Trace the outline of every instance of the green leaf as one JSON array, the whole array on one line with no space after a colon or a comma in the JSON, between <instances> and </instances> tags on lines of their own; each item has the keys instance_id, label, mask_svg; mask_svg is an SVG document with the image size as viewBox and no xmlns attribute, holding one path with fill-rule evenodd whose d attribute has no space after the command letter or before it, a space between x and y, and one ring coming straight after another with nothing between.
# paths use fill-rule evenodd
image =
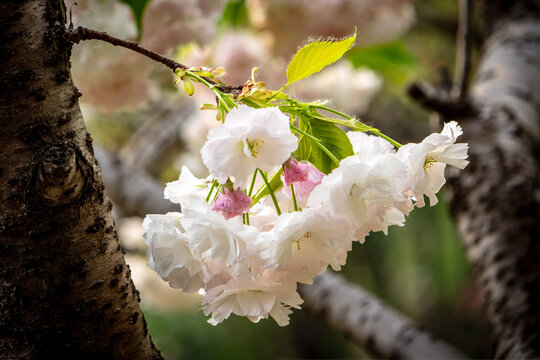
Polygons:
<instances>
[{"instance_id":1,"label":"green leaf","mask_svg":"<svg viewBox=\"0 0 540 360\"><path fill-rule=\"evenodd\" d=\"M310 75L320 71L325 67L333 63L338 60L351 48L355 41L356 37L356 29L355 33L349 37L341 40L322 40L312 41L303 47L294 55L289 64L286 71L287 79L289 84L307 77Z\"/></svg>"},{"instance_id":2,"label":"green leaf","mask_svg":"<svg viewBox=\"0 0 540 360\"><path fill-rule=\"evenodd\" d=\"M234 28L247 27L249 20L248 11L244 0L229 0L226 5L223 13L217 24L220 29L222 29L227 26Z\"/></svg>"},{"instance_id":3,"label":"green leaf","mask_svg":"<svg viewBox=\"0 0 540 360\"><path fill-rule=\"evenodd\" d=\"M334 124L324 121L311 118L307 119L301 119L301 126L304 131L319 140L321 145L331 152L338 160L354 155L353 149L350 141L344 131ZM304 135L299 142L299 147L294 155L300 160L307 160L325 174L329 173L338 166L335 162L315 141Z\"/></svg>"},{"instance_id":4,"label":"green leaf","mask_svg":"<svg viewBox=\"0 0 540 360\"><path fill-rule=\"evenodd\" d=\"M139 41L142 35L142 22L144 11L150 0L119 0L126 4L130 7L134 17L136 23L137 29L137 41Z\"/></svg>"}]
</instances>

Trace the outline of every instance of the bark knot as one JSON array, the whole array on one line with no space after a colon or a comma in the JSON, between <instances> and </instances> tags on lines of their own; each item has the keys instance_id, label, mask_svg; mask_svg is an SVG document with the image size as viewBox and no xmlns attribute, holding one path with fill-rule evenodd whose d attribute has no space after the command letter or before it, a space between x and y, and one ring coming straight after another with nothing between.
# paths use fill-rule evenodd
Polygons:
<instances>
[{"instance_id":1,"label":"bark knot","mask_svg":"<svg viewBox=\"0 0 540 360\"><path fill-rule=\"evenodd\" d=\"M77 154L73 148L69 146L51 146L41 159L37 173L36 182L35 187L38 195L50 206L56 206L68 203L78 198L81 193L85 183L84 177L78 162Z\"/></svg>"}]
</instances>

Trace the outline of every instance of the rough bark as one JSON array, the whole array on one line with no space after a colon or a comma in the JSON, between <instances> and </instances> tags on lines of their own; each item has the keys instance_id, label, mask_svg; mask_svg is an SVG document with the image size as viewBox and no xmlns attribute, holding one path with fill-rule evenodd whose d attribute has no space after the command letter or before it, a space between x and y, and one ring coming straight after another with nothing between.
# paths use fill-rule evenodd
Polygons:
<instances>
[{"instance_id":1,"label":"rough bark","mask_svg":"<svg viewBox=\"0 0 540 360\"><path fill-rule=\"evenodd\" d=\"M488 317L498 338L495 356L499 358L540 358L540 168L539 164L540 130L540 3L536 1L499 1L485 3L484 17L491 26L470 92L468 113L457 117L441 108L437 109L443 118L458 120L464 129L463 141L470 143L470 165L463 171L448 170L448 192L451 210L484 294ZM429 94L424 92L422 102L429 106Z\"/></svg>"},{"instance_id":2,"label":"rough bark","mask_svg":"<svg viewBox=\"0 0 540 360\"><path fill-rule=\"evenodd\" d=\"M0 265L0 353L2 358L104 358L133 359L162 358L151 342L138 302L138 292L134 287L119 244L110 211L112 205L104 196L100 171L93 156L92 140L86 131L77 101L80 95L71 80L69 59L71 48L65 33L65 9L61 0L21 1L3 0L0 4L0 52L2 59L0 82Z\"/></svg>"}]
</instances>

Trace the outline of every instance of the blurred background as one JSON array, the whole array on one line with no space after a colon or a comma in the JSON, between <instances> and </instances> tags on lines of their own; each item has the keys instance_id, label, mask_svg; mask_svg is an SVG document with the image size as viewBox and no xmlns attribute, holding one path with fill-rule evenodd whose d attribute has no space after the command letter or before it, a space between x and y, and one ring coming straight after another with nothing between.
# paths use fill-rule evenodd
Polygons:
<instances>
[{"instance_id":1,"label":"blurred background","mask_svg":"<svg viewBox=\"0 0 540 360\"><path fill-rule=\"evenodd\" d=\"M228 71L223 80L232 85L240 85L247 81L254 66L260 68L257 77L274 90L285 84L285 67L298 46L311 37L345 36L358 29L357 45L339 62L291 87L288 92L303 100L329 99L333 107L359 118L401 142L418 142L430 133L430 116L406 97L405 88L412 80L423 79L434 84L444 80L448 70L453 68L458 5L454 0L427 0L415 2L403 0L154 0L149 1L79 0L72 8L74 25L87 26L124 39L139 40L142 45L189 66L222 66ZM174 78L170 70L136 53L101 42L89 41L75 46L72 59L74 83L83 95L80 100L85 121L97 147L128 166L162 184L177 179L181 166L186 165L199 177L207 176L199 154L208 130L217 124L213 111L199 111L200 104L214 102L209 90L197 87L192 98L173 85ZM356 243L342 272L347 279L364 287L413 319L437 336L474 358L490 357L491 341L482 310L482 299L473 279L457 235L444 203L444 193L439 204L432 208L415 209L403 228L392 228L387 237L380 233L372 234L364 244ZM304 311L294 311L290 326L281 329L270 319L254 325L246 319L233 316L216 327L209 325L200 309L200 298L172 289L147 267L141 222L147 210L143 205L133 211L116 201L114 210L120 239L127 251L133 279L141 294L141 303L152 338L166 359L370 358L366 353L317 318ZM67 1L68 10L74 1Z\"/></svg>"}]
</instances>

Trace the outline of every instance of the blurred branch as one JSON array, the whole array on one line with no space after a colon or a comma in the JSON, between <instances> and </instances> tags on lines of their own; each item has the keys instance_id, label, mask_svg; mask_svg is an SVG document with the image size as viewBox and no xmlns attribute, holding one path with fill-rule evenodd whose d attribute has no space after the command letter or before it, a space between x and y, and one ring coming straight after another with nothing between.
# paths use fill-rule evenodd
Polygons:
<instances>
[{"instance_id":1,"label":"blurred branch","mask_svg":"<svg viewBox=\"0 0 540 360\"><path fill-rule=\"evenodd\" d=\"M423 359L465 359L466 357L443 342L434 339L432 335L421 329L409 319L396 311L357 285L349 283L339 276L326 272L315 278L313 286L300 285L299 290L304 301L303 308L308 310L322 317L332 326L349 335L352 341L369 351L378 358Z\"/></svg>"},{"instance_id":2,"label":"blurred branch","mask_svg":"<svg viewBox=\"0 0 540 360\"><path fill-rule=\"evenodd\" d=\"M439 89L423 82L414 82L406 89L409 96L417 101L421 105L427 109L446 114L449 119L474 115L476 110L472 103L466 99L462 99L454 97L445 89Z\"/></svg>"},{"instance_id":3,"label":"blurred branch","mask_svg":"<svg viewBox=\"0 0 540 360\"><path fill-rule=\"evenodd\" d=\"M162 106L158 111L141 126L122 149L120 155L127 165L144 173L155 175L161 170L163 164L170 163L171 158L177 155L185 146L181 136L181 131L184 125L190 117L194 114L195 106L193 101L187 100L173 106L167 105Z\"/></svg>"},{"instance_id":4,"label":"blurred branch","mask_svg":"<svg viewBox=\"0 0 540 360\"><path fill-rule=\"evenodd\" d=\"M133 215L144 216L149 213L165 213L171 211L180 211L180 206L170 202L163 197L163 186L149 176L141 173L127 166L116 156L108 152L97 145L94 145L95 156L102 171L103 180L106 187L107 194L115 204L119 205L125 215Z\"/></svg>"},{"instance_id":5,"label":"blurred branch","mask_svg":"<svg viewBox=\"0 0 540 360\"><path fill-rule=\"evenodd\" d=\"M471 69L472 33L472 20L473 4L472 0L459 0L459 25L457 33L457 46L456 63L454 95L458 97L462 100L466 99L468 82Z\"/></svg>"}]
</instances>

